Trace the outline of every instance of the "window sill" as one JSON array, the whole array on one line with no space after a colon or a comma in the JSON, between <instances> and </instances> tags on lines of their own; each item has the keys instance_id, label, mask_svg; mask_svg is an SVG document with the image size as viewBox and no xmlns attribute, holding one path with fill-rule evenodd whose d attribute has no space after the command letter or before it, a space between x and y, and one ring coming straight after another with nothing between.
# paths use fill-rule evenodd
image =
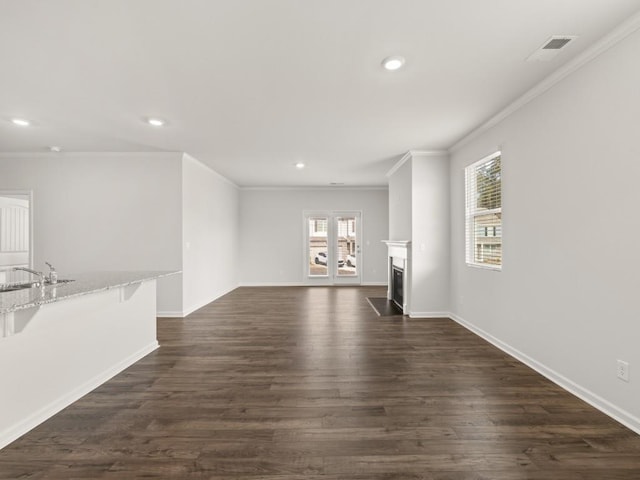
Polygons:
<instances>
[{"instance_id":1,"label":"window sill","mask_svg":"<svg viewBox=\"0 0 640 480\"><path fill-rule=\"evenodd\" d=\"M480 264L470 263L466 262L466 265L469 267L485 270L495 271L499 272L502 271L502 266L495 266Z\"/></svg>"}]
</instances>

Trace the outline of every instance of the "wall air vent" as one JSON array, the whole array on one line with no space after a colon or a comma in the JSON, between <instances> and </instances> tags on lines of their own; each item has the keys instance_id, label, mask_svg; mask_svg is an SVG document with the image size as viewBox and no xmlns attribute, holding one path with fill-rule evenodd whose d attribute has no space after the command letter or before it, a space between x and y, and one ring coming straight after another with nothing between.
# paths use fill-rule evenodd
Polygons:
<instances>
[{"instance_id":1,"label":"wall air vent","mask_svg":"<svg viewBox=\"0 0 640 480\"><path fill-rule=\"evenodd\" d=\"M544 42L544 44L531 54L527 59L528 62L545 61L549 61L556 57L561 50L565 49L567 45L577 38L577 36L558 35L560 36L553 36Z\"/></svg>"}]
</instances>

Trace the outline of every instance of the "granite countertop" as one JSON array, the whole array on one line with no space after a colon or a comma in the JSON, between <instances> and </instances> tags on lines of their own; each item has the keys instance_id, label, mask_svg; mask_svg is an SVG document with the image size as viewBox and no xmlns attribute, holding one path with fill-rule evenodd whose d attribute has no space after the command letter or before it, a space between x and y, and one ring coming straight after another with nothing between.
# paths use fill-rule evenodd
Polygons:
<instances>
[{"instance_id":1,"label":"granite countertop","mask_svg":"<svg viewBox=\"0 0 640 480\"><path fill-rule=\"evenodd\" d=\"M179 273L179 271L118 271L114 272L95 272L69 275L59 274L59 281L69 279L74 281L48 285L43 288L28 288L14 291L0 292L0 315L15 311L34 307L92 293L139 283L145 281L152 280Z\"/></svg>"}]
</instances>

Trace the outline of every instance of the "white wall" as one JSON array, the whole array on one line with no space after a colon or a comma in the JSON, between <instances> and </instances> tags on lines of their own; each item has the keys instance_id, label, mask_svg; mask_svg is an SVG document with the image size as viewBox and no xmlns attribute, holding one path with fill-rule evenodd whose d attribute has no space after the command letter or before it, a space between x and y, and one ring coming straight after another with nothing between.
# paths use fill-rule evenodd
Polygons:
<instances>
[{"instance_id":1,"label":"white wall","mask_svg":"<svg viewBox=\"0 0 640 480\"><path fill-rule=\"evenodd\" d=\"M389 174L389 239L394 240L411 240L411 282L407 287L411 289L409 297L409 313L411 317L440 317L448 315L450 308L450 229L449 190L449 161L447 153L423 152L410 151Z\"/></svg>"},{"instance_id":2,"label":"white wall","mask_svg":"<svg viewBox=\"0 0 640 480\"><path fill-rule=\"evenodd\" d=\"M239 276L239 191L237 187L206 166L188 155L184 155L182 173L183 211L183 303L184 315L189 313L237 287Z\"/></svg>"},{"instance_id":3,"label":"white wall","mask_svg":"<svg viewBox=\"0 0 640 480\"><path fill-rule=\"evenodd\" d=\"M412 163L410 158L403 159L404 163L389 176L389 232L388 239L402 241L410 240L412 233Z\"/></svg>"},{"instance_id":4,"label":"white wall","mask_svg":"<svg viewBox=\"0 0 640 480\"><path fill-rule=\"evenodd\" d=\"M50 261L63 276L68 273L104 270L178 270L182 269L181 248L181 154L75 154L17 155L13 158L0 157L0 190L33 190L34 246L34 267L44 269L44 261ZM158 280L157 306L159 311L182 311L182 287L180 274Z\"/></svg>"},{"instance_id":5,"label":"white wall","mask_svg":"<svg viewBox=\"0 0 640 480\"><path fill-rule=\"evenodd\" d=\"M386 247L381 241L387 238L389 229L388 218L388 189L242 189L240 196L241 237L239 262L241 275L240 284L247 285L303 284L303 211L308 210L321 210L338 211L349 210L362 211L363 238L361 242L363 283L387 283L386 260Z\"/></svg>"},{"instance_id":6,"label":"white wall","mask_svg":"<svg viewBox=\"0 0 640 480\"><path fill-rule=\"evenodd\" d=\"M413 153L411 162L412 202L411 216L412 266L412 290L410 310L411 315L417 317L436 317L447 316L450 309L449 297L450 293L450 252L449 163L448 154L425 154Z\"/></svg>"},{"instance_id":7,"label":"white wall","mask_svg":"<svg viewBox=\"0 0 640 480\"><path fill-rule=\"evenodd\" d=\"M640 265L638 205L640 197L637 181L640 176L640 114L640 65L636 60L640 51L640 33L635 33L569 76L511 116L454 152L451 165L452 245L452 310L458 318L571 390L640 431L640 305L637 301ZM504 264L502 273L465 266L464 258L464 167L499 148L503 154L503 238ZM630 362L631 381L627 383L616 378L616 358Z\"/></svg>"}]
</instances>

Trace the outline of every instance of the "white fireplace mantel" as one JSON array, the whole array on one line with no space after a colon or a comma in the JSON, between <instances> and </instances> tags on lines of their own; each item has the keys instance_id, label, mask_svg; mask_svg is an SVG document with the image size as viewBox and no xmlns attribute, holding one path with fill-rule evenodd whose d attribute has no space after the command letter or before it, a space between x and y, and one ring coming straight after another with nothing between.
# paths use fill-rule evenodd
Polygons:
<instances>
[{"instance_id":1,"label":"white fireplace mantel","mask_svg":"<svg viewBox=\"0 0 640 480\"><path fill-rule=\"evenodd\" d=\"M388 248L388 284L387 298L392 301L393 295L392 287L393 269L394 265L403 269L403 302L402 309L404 315L410 315L411 275L411 241L397 240L383 240L382 242L386 244Z\"/></svg>"},{"instance_id":2,"label":"white fireplace mantel","mask_svg":"<svg viewBox=\"0 0 640 480\"><path fill-rule=\"evenodd\" d=\"M388 248L390 257L396 257L405 259L409 256L411 241L401 241L383 240L382 242L386 244Z\"/></svg>"}]
</instances>

